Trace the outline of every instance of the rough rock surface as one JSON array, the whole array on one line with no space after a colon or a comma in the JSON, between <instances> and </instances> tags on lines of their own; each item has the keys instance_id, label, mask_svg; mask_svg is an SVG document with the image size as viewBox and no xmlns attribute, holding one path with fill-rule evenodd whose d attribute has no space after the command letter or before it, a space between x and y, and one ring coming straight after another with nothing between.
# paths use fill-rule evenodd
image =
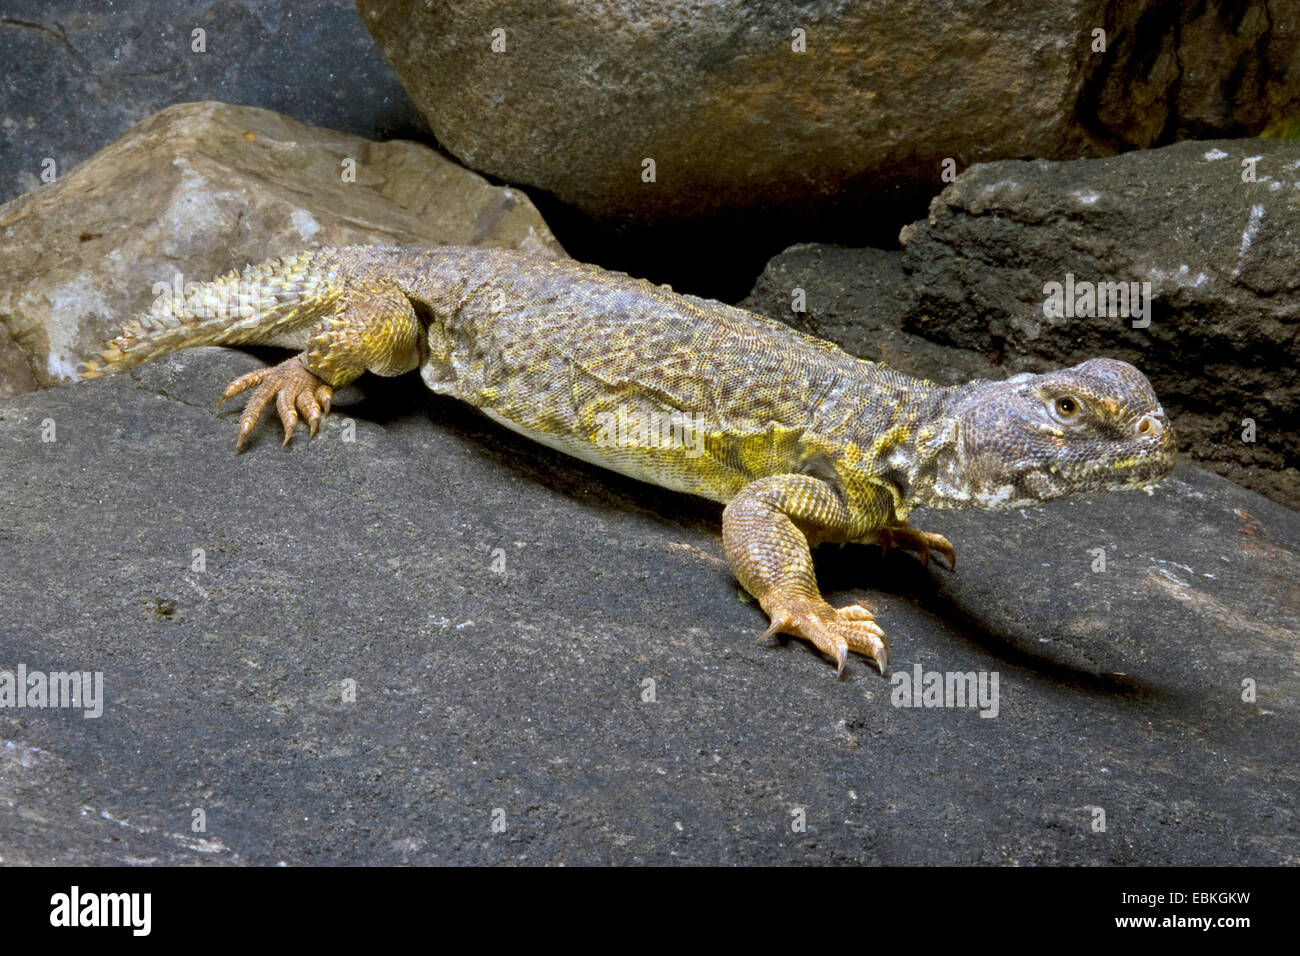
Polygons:
<instances>
[{"instance_id":1,"label":"rough rock surface","mask_svg":"<svg viewBox=\"0 0 1300 956\"><path fill-rule=\"evenodd\" d=\"M130 127L164 107L175 103L214 100L264 107L300 121L376 140L429 136L426 126L348 0L132 0L128 3L88 3L83 0L6 0L0 13L0 203L42 185L43 163L53 159L60 175L121 136ZM203 51L196 50L195 30L202 30Z\"/></svg>"},{"instance_id":2,"label":"rough rock surface","mask_svg":"<svg viewBox=\"0 0 1300 956\"><path fill-rule=\"evenodd\" d=\"M1300 207L1300 141L1249 139L1182 144L1102 159L1065 162L1007 161L972 167L933 201L928 219L903 229L903 264L911 300L902 326L933 340L982 351L1009 372L1071 364L1100 354L1125 359L1144 369L1174 418L1181 445L1219 473L1300 508ZM1066 284L1069 275L1077 282L1150 283L1151 311L1146 329L1123 316L1088 315L1086 300L1073 317L1046 316L1047 283ZM1244 161L1254 158L1254 182L1243 182ZM1254 421L1255 441L1243 441L1246 418Z\"/></svg>"},{"instance_id":3,"label":"rough rock surface","mask_svg":"<svg viewBox=\"0 0 1300 956\"><path fill-rule=\"evenodd\" d=\"M630 223L669 222L731 212L801 210L815 219L849 206L866 206L934 192L946 157L961 166L1005 157L1098 155L1190 137L1250 135L1300 110L1300 5L1294 0L1267 3L1074 0L1012 5L988 0L855 4L834 1L744 0L541 4L524 0L468 0L453 4L398 0L356 0L365 22L444 146L472 168L550 191L600 220ZM1096 28L1107 29L1106 52L1092 52ZM655 183L641 178L646 158L656 161Z\"/></svg>"},{"instance_id":4,"label":"rough rock surface","mask_svg":"<svg viewBox=\"0 0 1300 956\"><path fill-rule=\"evenodd\" d=\"M867 248L848 248L819 244L799 244L771 259L741 306L836 343L854 355L885 364L901 372L949 385L981 378L1003 378L1006 374L980 351L946 345L904 329L903 325L917 298L904 273L901 251Z\"/></svg>"},{"instance_id":5,"label":"rough rock surface","mask_svg":"<svg viewBox=\"0 0 1300 956\"><path fill-rule=\"evenodd\" d=\"M893 686L857 661L843 680L801 643L756 645L762 613L741 600L722 562L715 506L604 473L512 436L465 407L430 396L415 379L364 379L344 393L319 437L279 450L276 428L265 424L249 452L233 455L234 412L213 415L212 397L257 359L208 348L122 374L0 401L0 544L11 572L0 576L0 669L103 671L106 706L97 720L63 709L0 709L0 855L5 863L742 863L1299 864L1300 693L1296 686L1300 517L1199 469L1182 466L1155 496L1119 495L1010 515L924 514L917 524L949 534L958 547L957 571L925 570L912 556L856 547L821 552L822 582L835 600L872 599L893 641L895 671L998 672L999 716L986 720L970 709L892 707ZM341 702L343 680L356 680L356 703ZM206 832L191 832L194 808L206 810Z\"/></svg>"},{"instance_id":6,"label":"rough rock surface","mask_svg":"<svg viewBox=\"0 0 1300 956\"><path fill-rule=\"evenodd\" d=\"M424 145L401 141L379 143L302 124L270 111L211 102L169 106L62 178L0 208L0 395L65 380L132 314L143 309L159 294L154 285L203 281L243 265L317 246L370 242L515 246L551 256L565 254L530 201L520 190L494 186Z\"/></svg>"}]
</instances>

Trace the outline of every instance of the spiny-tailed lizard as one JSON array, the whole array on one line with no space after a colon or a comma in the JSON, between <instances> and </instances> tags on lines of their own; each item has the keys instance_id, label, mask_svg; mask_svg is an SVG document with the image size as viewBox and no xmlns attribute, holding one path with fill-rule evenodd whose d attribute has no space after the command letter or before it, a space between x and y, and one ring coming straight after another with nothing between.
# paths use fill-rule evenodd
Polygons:
<instances>
[{"instance_id":1,"label":"spiny-tailed lizard","mask_svg":"<svg viewBox=\"0 0 1300 956\"><path fill-rule=\"evenodd\" d=\"M588 265L495 248L361 246L311 251L250 267L204 283L184 300L165 298L125 326L83 375L122 370L183 348L215 344L267 344L299 350L296 356L234 380L220 400L252 390L240 419L237 448L242 446L269 403L275 401L287 443L301 417L314 436L336 390L368 371L389 377L417 369L429 389L472 404L498 423L554 448L637 479L722 502L722 542L732 572L771 619L767 634L788 633L808 640L843 668L850 650L866 655L884 674L889 659L884 634L864 605L832 608L818 592L810 548L825 542L859 542L955 557L947 538L908 527L907 518L916 507L1009 509L1109 490L1150 488L1170 472L1176 456L1172 429L1147 379L1130 364L1100 357L1068 369L948 387L906 376L762 316Z\"/></svg>"}]
</instances>

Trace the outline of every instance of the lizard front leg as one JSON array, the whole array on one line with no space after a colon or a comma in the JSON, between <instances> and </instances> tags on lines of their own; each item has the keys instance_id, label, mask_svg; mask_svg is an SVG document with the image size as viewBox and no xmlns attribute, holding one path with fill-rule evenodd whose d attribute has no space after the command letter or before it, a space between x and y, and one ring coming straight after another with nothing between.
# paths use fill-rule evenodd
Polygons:
<instances>
[{"instance_id":1,"label":"lizard front leg","mask_svg":"<svg viewBox=\"0 0 1300 956\"><path fill-rule=\"evenodd\" d=\"M898 521L869 532L855 543L881 546L883 552L888 552L892 546L918 554L925 565L929 566L931 554L937 554L943 557L947 563L949 571L955 569L955 551L950 541L944 535L912 529L906 521Z\"/></svg>"},{"instance_id":2,"label":"lizard front leg","mask_svg":"<svg viewBox=\"0 0 1300 956\"><path fill-rule=\"evenodd\" d=\"M336 311L322 319L311 331L306 350L277 365L243 375L228 386L217 405L249 389L254 389L241 415L236 448L241 448L267 406L274 399L284 430L284 444L288 445L300 415L308 422L309 432L313 437L323 417L329 413L333 392L368 371L389 377L410 371L419 365L421 325L407 296L396 288L371 286L348 291L341 297Z\"/></svg>"},{"instance_id":3,"label":"lizard front leg","mask_svg":"<svg viewBox=\"0 0 1300 956\"><path fill-rule=\"evenodd\" d=\"M822 480L808 475L786 474L762 478L745 487L723 510L723 544L731 569L742 586L757 599L772 623L764 636L785 632L808 640L836 661L838 673L842 673L850 650L866 655L883 675L888 665L888 650L883 631L874 623L872 612L858 604L836 609L825 602L817 588L810 545L829 540L847 541L855 537L851 512L834 488Z\"/></svg>"}]
</instances>

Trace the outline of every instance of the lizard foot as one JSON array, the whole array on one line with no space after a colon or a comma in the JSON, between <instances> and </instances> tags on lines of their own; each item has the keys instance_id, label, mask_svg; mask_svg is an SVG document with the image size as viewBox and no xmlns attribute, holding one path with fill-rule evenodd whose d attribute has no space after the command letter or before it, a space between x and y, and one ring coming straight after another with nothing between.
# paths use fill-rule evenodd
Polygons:
<instances>
[{"instance_id":1,"label":"lizard foot","mask_svg":"<svg viewBox=\"0 0 1300 956\"><path fill-rule=\"evenodd\" d=\"M295 356L277 365L257 370L238 378L229 385L218 402L218 408L227 400L249 389L254 389L240 417L236 449L240 450L268 404L274 399L284 430L283 446L288 444L301 414L308 424L310 436L314 436L321 421L330 411L333 388L305 367L300 356Z\"/></svg>"},{"instance_id":2,"label":"lizard foot","mask_svg":"<svg viewBox=\"0 0 1300 956\"><path fill-rule=\"evenodd\" d=\"M777 633L786 633L811 641L817 648L835 660L838 674L843 673L850 650L867 656L883 676L888 666L888 647L882 630L875 622L871 610L857 604L837 609L818 598L798 593L782 593L775 588L759 602L770 617L770 626L760 639L765 639Z\"/></svg>"},{"instance_id":3,"label":"lizard foot","mask_svg":"<svg viewBox=\"0 0 1300 956\"><path fill-rule=\"evenodd\" d=\"M946 560L949 570L955 569L955 549L947 538L939 534L920 531L909 527L905 522L878 530L864 538L861 543L879 545L885 553L892 547L898 547L918 554L927 567L932 553L938 554Z\"/></svg>"}]
</instances>

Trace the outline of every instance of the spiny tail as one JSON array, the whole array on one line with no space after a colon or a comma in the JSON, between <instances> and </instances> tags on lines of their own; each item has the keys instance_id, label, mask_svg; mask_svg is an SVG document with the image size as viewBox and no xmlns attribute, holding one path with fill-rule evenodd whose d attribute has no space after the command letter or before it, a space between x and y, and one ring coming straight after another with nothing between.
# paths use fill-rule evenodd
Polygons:
<instances>
[{"instance_id":1,"label":"spiny tail","mask_svg":"<svg viewBox=\"0 0 1300 956\"><path fill-rule=\"evenodd\" d=\"M98 358L84 363L81 378L90 378L139 365L180 349L215 344L269 344L311 324L334 304L343 288L333 249L321 249L245 267L186 290L184 298L171 293L159 297L150 309L125 324L117 336L108 343Z\"/></svg>"}]
</instances>

